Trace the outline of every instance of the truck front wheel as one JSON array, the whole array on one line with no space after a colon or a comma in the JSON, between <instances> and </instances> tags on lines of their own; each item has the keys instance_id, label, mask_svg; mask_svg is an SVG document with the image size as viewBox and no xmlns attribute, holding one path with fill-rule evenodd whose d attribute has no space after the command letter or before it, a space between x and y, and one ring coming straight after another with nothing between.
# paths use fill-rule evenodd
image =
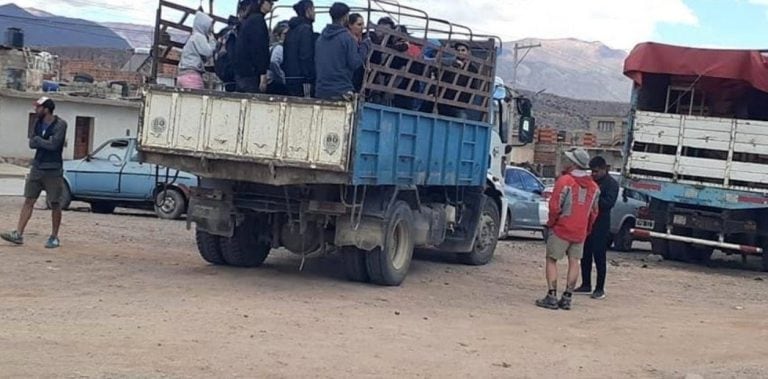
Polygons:
<instances>
[{"instance_id":1,"label":"truck front wheel","mask_svg":"<svg viewBox=\"0 0 768 379\"><path fill-rule=\"evenodd\" d=\"M220 246L223 260L229 265L237 267L256 267L261 265L265 260L269 254L271 249L271 244L260 239L258 234L261 229L258 222L251 217L247 217L243 223L235 228L232 238L220 237ZM265 229L270 231L270 228Z\"/></svg>"},{"instance_id":2,"label":"truck front wheel","mask_svg":"<svg viewBox=\"0 0 768 379\"><path fill-rule=\"evenodd\" d=\"M497 247L500 224L500 217L498 208L495 203L491 198L486 198L477 228L477 234L472 251L464 254L459 254L460 261L465 264L478 266L488 264L491 260Z\"/></svg>"},{"instance_id":3,"label":"truck front wheel","mask_svg":"<svg viewBox=\"0 0 768 379\"><path fill-rule=\"evenodd\" d=\"M404 281L411 263L414 247L412 222L413 218L412 211L405 201L397 201L389 211L385 221L384 234L384 244L368 254L365 258L368 275L372 283L387 286L398 286Z\"/></svg>"},{"instance_id":4,"label":"truck front wheel","mask_svg":"<svg viewBox=\"0 0 768 379\"><path fill-rule=\"evenodd\" d=\"M197 229L196 232L196 242L199 253L206 262L216 265L221 265L225 264L220 245L220 237L208 233Z\"/></svg>"}]
</instances>

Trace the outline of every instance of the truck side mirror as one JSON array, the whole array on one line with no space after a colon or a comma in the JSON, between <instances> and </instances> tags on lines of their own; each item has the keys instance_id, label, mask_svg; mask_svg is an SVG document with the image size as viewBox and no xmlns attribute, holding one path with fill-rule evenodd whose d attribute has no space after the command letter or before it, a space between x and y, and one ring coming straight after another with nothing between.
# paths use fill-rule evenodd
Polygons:
<instances>
[{"instance_id":1,"label":"truck side mirror","mask_svg":"<svg viewBox=\"0 0 768 379\"><path fill-rule=\"evenodd\" d=\"M508 107L507 103L500 99L497 99L497 105L499 110L498 115L498 119L499 133L500 139L503 144L507 144L509 139L509 120L505 116L507 113Z\"/></svg>"},{"instance_id":2,"label":"truck side mirror","mask_svg":"<svg viewBox=\"0 0 768 379\"><path fill-rule=\"evenodd\" d=\"M518 137L520 143L528 144L534 142L534 135L536 126L535 123L535 117L521 117L520 122L518 126Z\"/></svg>"}]
</instances>

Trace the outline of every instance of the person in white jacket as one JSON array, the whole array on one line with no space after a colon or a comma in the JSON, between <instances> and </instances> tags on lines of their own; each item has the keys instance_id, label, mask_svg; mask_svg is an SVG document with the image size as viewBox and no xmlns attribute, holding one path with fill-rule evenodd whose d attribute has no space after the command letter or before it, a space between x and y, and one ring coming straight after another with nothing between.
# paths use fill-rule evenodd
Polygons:
<instances>
[{"instance_id":1,"label":"person in white jacket","mask_svg":"<svg viewBox=\"0 0 768 379\"><path fill-rule=\"evenodd\" d=\"M216 41L212 36L213 19L202 11L198 11L195 16L193 27L193 32L183 48L178 68L177 84L182 88L195 89L204 89L204 84L202 75L205 71L205 64L213 54L216 46Z\"/></svg>"}]
</instances>

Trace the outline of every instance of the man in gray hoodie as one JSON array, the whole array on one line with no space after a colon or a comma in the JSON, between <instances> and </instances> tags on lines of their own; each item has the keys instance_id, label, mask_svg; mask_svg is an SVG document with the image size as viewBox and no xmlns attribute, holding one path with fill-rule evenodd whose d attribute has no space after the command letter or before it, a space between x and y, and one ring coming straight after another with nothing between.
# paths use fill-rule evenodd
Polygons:
<instances>
[{"instance_id":1,"label":"man in gray hoodie","mask_svg":"<svg viewBox=\"0 0 768 379\"><path fill-rule=\"evenodd\" d=\"M200 89L204 89L204 84L202 75L205 71L205 63L213 54L216 46L216 42L212 35L213 18L201 11L198 11L195 16L192 34L183 48L178 68L179 74L177 78L177 83L181 88Z\"/></svg>"},{"instance_id":2,"label":"man in gray hoodie","mask_svg":"<svg viewBox=\"0 0 768 379\"><path fill-rule=\"evenodd\" d=\"M337 2L332 5L329 12L333 23L326 26L316 43L315 53L316 73L316 97L329 100L341 100L355 91L353 80L355 71L363 66L363 60L356 41L349 31L346 26L348 20L350 9L346 4Z\"/></svg>"}]
</instances>

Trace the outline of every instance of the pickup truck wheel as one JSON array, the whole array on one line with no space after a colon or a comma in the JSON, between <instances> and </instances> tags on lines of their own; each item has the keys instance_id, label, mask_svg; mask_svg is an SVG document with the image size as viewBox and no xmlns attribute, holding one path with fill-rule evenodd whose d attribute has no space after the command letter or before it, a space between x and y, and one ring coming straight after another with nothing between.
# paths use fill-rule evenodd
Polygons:
<instances>
[{"instance_id":1,"label":"pickup truck wheel","mask_svg":"<svg viewBox=\"0 0 768 379\"><path fill-rule=\"evenodd\" d=\"M481 214L476 237L473 249L470 253L458 255L460 261L465 264L477 266L487 264L492 260L498 240L498 234L500 222L499 211L494 201L487 197Z\"/></svg>"},{"instance_id":2,"label":"pickup truck wheel","mask_svg":"<svg viewBox=\"0 0 768 379\"><path fill-rule=\"evenodd\" d=\"M386 286L398 286L404 281L411 263L414 248L412 220L412 212L408 204L403 201L397 201L388 212L384 233L384 246L380 247L369 253L365 258L368 276L373 283Z\"/></svg>"},{"instance_id":3,"label":"pickup truck wheel","mask_svg":"<svg viewBox=\"0 0 768 379\"><path fill-rule=\"evenodd\" d=\"M186 210L186 200L182 193L175 189L169 189L165 190L159 190L155 196L155 201L154 206L155 212L159 218L163 219L172 220L179 219Z\"/></svg>"},{"instance_id":4,"label":"pickup truck wheel","mask_svg":"<svg viewBox=\"0 0 768 379\"><path fill-rule=\"evenodd\" d=\"M349 246L341 248L341 256L346 277L351 281L360 282L369 282L370 278L368 274L366 261L368 252L364 251L353 246Z\"/></svg>"},{"instance_id":5,"label":"pickup truck wheel","mask_svg":"<svg viewBox=\"0 0 768 379\"><path fill-rule=\"evenodd\" d=\"M220 244L220 237L205 232L198 229L196 232L196 242L199 253L206 262L216 265L221 265L226 264L222 255Z\"/></svg>"},{"instance_id":6,"label":"pickup truck wheel","mask_svg":"<svg viewBox=\"0 0 768 379\"><path fill-rule=\"evenodd\" d=\"M614 236L613 241L613 248L618 251L623 252L629 252L632 250L633 238L631 234L631 228L634 226L632 221L626 220L622 225L618 233Z\"/></svg>"},{"instance_id":7,"label":"pickup truck wheel","mask_svg":"<svg viewBox=\"0 0 768 379\"><path fill-rule=\"evenodd\" d=\"M105 202L92 202L91 205L91 209L92 213L99 214L112 214L114 211L116 207L113 203Z\"/></svg>"},{"instance_id":8,"label":"pickup truck wheel","mask_svg":"<svg viewBox=\"0 0 768 379\"><path fill-rule=\"evenodd\" d=\"M226 264L237 267L245 267L247 268L260 266L265 260L271 251L271 246L268 242L260 240L258 233L260 229L259 223L252 219L248 218L243 223L235 228L233 237L229 238L224 237L220 237L220 248L222 253L222 257Z\"/></svg>"}]
</instances>

